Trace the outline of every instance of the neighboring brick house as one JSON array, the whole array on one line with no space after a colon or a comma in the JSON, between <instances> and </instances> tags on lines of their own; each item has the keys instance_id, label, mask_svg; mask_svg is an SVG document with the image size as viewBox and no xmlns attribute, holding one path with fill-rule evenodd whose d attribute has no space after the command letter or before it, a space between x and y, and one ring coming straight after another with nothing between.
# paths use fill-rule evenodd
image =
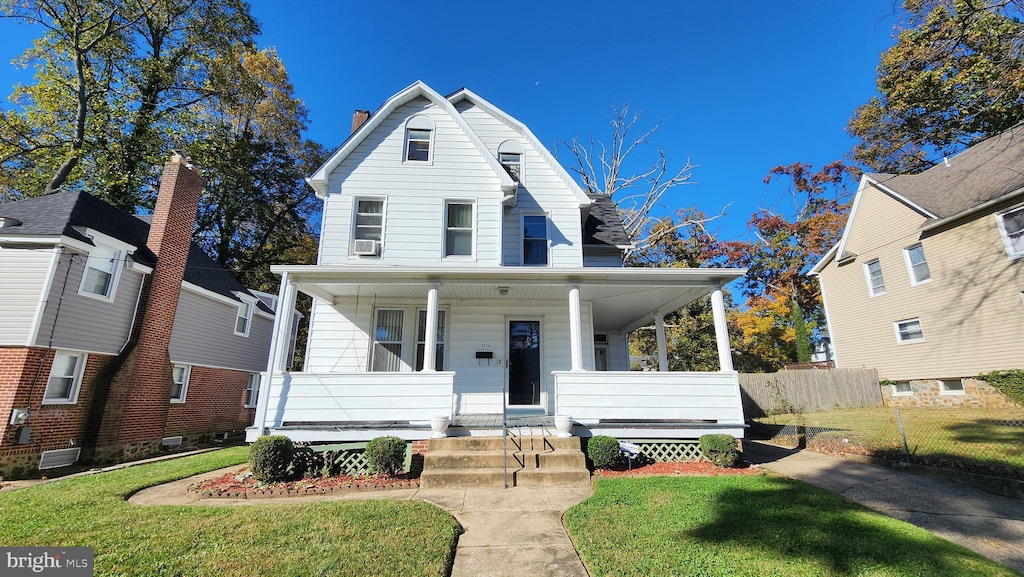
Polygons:
<instances>
[{"instance_id":1,"label":"neighboring brick house","mask_svg":"<svg viewBox=\"0 0 1024 577\"><path fill-rule=\"evenodd\" d=\"M153 217L133 216L83 192L66 192L0 205L0 415L0 476L12 476L77 462L106 463L157 452L163 447L242 430L252 422L260 371L266 366L274 311L190 241L203 182L197 170L177 155L166 164Z\"/></svg>"},{"instance_id":2,"label":"neighboring brick house","mask_svg":"<svg viewBox=\"0 0 1024 577\"><path fill-rule=\"evenodd\" d=\"M975 376L995 370L1024 368L1019 342L1024 335L1024 145L1024 123L996 135L917 175L864 174L841 240L810 272L820 279L835 362L839 368L877 368L880 377L894 382L882 391L887 401L910 405L975 406L996 408L1009 405L1009 401Z\"/></svg>"}]
</instances>

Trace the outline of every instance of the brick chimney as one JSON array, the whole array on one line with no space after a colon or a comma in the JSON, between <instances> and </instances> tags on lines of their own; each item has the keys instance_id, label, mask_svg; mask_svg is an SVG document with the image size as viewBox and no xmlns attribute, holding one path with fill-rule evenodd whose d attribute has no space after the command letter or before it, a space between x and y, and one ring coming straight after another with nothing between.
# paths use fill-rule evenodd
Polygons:
<instances>
[{"instance_id":1,"label":"brick chimney","mask_svg":"<svg viewBox=\"0 0 1024 577\"><path fill-rule=\"evenodd\" d=\"M115 445L140 454L158 448L165 429L172 384L172 369L169 357L169 344L200 198L204 182L197 169L176 153L164 166L147 245L158 256L153 272L145 282L135 329L135 346L130 349L111 381L97 447Z\"/></svg>"},{"instance_id":2,"label":"brick chimney","mask_svg":"<svg viewBox=\"0 0 1024 577\"><path fill-rule=\"evenodd\" d=\"M364 110L356 109L353 114L352 123L352 127L351 132L353 133L357 131L370 117L370 110Z\"/></svg>"}]
</instances>

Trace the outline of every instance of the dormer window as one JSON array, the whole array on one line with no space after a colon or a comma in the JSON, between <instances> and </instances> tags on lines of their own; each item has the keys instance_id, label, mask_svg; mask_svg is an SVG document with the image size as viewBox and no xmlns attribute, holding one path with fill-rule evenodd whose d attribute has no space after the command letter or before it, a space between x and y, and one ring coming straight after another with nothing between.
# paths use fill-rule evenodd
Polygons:
<instances>
[{"instance_id":1,"label":"dormer window","mask_svg":"<svg viewBox=\"0 0 1024 577\"><path fill-rule=\"evenodd\" d=\"M107 247L98 245L91 250L86 263L86 267L80 287L80 293L89 296L93 296L108 300L112 300L114 296L114 290L117 278L118 264L120 260L120 251Z\"/></svg>"},{"instance_id":2,"label":"dormer window","mask_svg":"<svg viewBox=\"0 0 1024 577\"><path fill-rule=\"evenodd\" d=\"M420 162L429 163L433 159L431 154L434 129L434 124L432 120L424 116L413 116L406 124L406 134L405 161L412 162Z\"/></svg>"},{"instance_id":3,"label":"dormer window","mask_svg":"<svg viewBox=\"0 0 1024 577\"><path fill-rule=\"evenodd\" d=\"M499 146L498 153L499 162L512 178L516 182L520 182L522 177L522 169L523 149L522 145L515 141L510 140L504 142Z\"/></svg>"}]
</instances>

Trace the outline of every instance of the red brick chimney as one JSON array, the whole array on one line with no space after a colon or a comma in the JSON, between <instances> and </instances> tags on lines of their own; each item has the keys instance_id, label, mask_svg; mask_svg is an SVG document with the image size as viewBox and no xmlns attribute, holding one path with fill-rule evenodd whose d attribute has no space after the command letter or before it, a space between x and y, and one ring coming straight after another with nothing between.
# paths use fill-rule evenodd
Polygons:
<instances>
[{"instance_id":1,"label":"red brick chimney","mask_svg":"<svg viewBox=\"0 0 1024 577\"><path fill-rule=\"evenodd\" d=\"M365 110L355 109L352 120L352 127L351 132L353 133L357 131L370 117L370 110Z\"/></svg>"},{"instance_id":2,"label":"red brick chimney","mask_svg":"<svg viewBox=\"0 0 1024 577\"><path fill-rule=\"evenodd\" d=\"M133 451L147 452L145 447L132 448L128 446L159 444L165 429L172 384L172 369L169 357L170 338L186 265L200 197L204 182L197 169L184 158L176 154L165 164L147 242L147 246L157 255L157 261L152 273L145 283L136 327L138 344L131 350L112 380L98 446L117 445Z\"/></svg>"}]
</instances>

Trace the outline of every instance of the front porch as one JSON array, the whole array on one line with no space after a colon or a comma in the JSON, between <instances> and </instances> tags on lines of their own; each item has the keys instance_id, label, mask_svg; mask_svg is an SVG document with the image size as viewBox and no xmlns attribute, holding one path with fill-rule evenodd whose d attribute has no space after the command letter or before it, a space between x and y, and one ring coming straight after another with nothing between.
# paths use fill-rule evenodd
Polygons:
<instances>
[{"instance_id":1,"label":"front porch","mask_svg":"<svg viewBox=\"0 0 1024 577\"><path fill-rule=\"evenodd\" d=\"M721 286L744 272L730 269L548 269L512 268L435 271L365 267L309 267L281 267L283 279L279 307L291 307L299 290L315 297L305 371L290 371L292 318L277 316L270 363L260 385L255 424L246 435L250 441L266 433L282 433L298 441L327 442L368 440L386 434L412 440L429 439L431 419L447 418L450 436L486 436L500 434L503 423L527 435L554 435L553 415L572 416L575 435L607 434L627 438L694 438L711 431L743 437L743 420L738 378L732 367ZM669 372L663 316L711 293L720 372ZM654 324L659 352L659 372L628 371L628 332Z\"/></svg>"}]
</instances>

